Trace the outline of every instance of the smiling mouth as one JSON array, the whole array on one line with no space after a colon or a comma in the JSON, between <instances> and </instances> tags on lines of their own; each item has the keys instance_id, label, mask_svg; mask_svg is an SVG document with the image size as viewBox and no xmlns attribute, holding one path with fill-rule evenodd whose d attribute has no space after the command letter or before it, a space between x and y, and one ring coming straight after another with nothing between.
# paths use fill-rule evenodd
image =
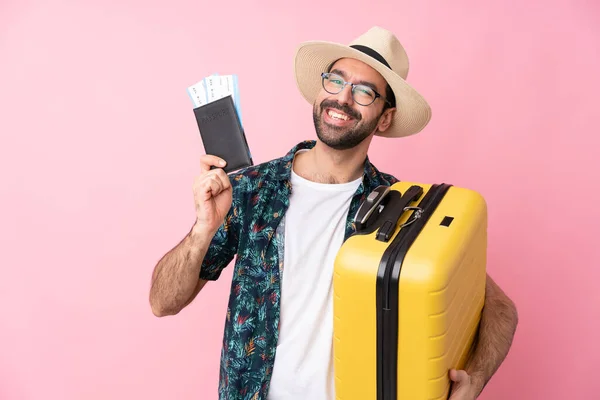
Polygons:
<instances>
[{"instance_id":1,"label":"smiling mouth","mask_svg":"<svg viewBox=\"0 0 600 400\"><path fill-rule=\"evenodd\" d=\"M327 109L326 112L329 117L334 120L339 121L349 121L353 119L353 118L344 113L331 109Z\"/></svg>"}]
</instances>

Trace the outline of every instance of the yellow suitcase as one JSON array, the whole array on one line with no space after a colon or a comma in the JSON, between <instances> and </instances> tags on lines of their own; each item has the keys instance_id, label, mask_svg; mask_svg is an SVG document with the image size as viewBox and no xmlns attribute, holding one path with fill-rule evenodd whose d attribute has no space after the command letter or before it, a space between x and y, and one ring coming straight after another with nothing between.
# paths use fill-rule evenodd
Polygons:
<instances>
[{"instance_id":1,"label":"yellow suitcase","mask_svg":"<svg viewBox=\"0 0 600 400\"><path fill-rule=\"evenodd\" d=\"M373 191L361 205L355 217L356 231L340 248L334 266L334 359L336 398L340 400L447 400L451 384L448 373L451 368L462 369L472 349L484 301L486 273L487 227L487 206L481 195L474 191L446 184L427 184L400 182L388 187L382 186Z\"/></svg>"}]
</instances>

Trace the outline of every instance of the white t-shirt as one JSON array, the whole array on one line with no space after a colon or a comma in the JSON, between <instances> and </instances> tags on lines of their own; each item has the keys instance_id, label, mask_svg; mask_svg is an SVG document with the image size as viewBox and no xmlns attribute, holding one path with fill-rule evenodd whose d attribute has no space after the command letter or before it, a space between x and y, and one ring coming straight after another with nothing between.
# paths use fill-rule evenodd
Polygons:
<instances>
[{"instance_id":1,"label":"white t-shirt","mask_svg":"<svg viewBox=\"0 0 600 400\"><path fill-rule=\"evenodd\" d=\"M280 333L268 400L335 400L333 366L333 312L332 308L333 294L332 280L334 259L343 241L349 207L353 196L363 178L344 184L321 184L304 179L291 171L292 191L289 208L285 216L285 245L281 300Z\"/></svg>"}]
</instances>

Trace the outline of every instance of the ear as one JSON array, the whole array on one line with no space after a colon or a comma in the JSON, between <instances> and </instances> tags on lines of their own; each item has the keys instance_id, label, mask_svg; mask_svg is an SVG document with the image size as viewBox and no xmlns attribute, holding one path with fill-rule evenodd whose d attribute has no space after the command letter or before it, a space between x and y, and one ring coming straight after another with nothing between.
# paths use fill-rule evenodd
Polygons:
<instances>
[{"instance_id":1,"label":"ear","mask_svg":"<svg viewBox=\"0 0 600 400\"><path fill-rule=\"evenodd\" d=\"M393 116L396 111L396 108L388 108L382 115L379 120L378 127L377 127L379 131L383 132L388 129L392 122L392 120Z\"/></svg>"}]
</instances>

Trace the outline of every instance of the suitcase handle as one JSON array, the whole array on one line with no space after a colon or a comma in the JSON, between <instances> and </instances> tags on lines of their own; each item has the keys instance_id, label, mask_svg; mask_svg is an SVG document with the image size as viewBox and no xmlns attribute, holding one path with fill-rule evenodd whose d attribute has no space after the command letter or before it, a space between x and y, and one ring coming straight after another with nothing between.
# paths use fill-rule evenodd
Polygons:
<instances>
[{"instance_id":1,"label":"suitcase handle","mask_svg":"<svg viewBox=\"0 0 600 400\"><path fill-rule=\"evenodd\" d=\"M422 211L421 208L409 206L410 203L416 201L423 194L423 188L414 184L403 194L397 204L394 204L394 213L390 212L386 213L387 220L384 220L377 232L376 239L380 241L387 242L397 228L398 222L405 211L412 210L417 210L413 214L412 219L409 219L406 223L402 224L400 228L402 228L411 224L421 216Z\"/></svg>"},{"instance_id":2,"label":"suitcase handle","mask_svg":"<svg viewBox=\"0 0 600 400\"><path fill-rule=\"evenodd\" d=\"M367 221L372 214L389 192L391 187L382 185L377 187L369 194L364 202L360 206L355 216L354 220L357 230L363 229L366 225Z\"/></svg>"}]
</instances>

